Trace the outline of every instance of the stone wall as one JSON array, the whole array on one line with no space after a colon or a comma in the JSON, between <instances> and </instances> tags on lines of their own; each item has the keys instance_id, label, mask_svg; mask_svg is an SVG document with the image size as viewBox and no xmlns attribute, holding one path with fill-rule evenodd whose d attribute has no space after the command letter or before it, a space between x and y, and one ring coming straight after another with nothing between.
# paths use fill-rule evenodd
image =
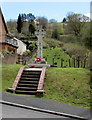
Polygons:
<instances>
[{"instance_id":1,"label":"stone wall","mask_svg":"<svg viewBox=\"0 0 92 120\"><path fill-rule=\"evenodd\" d=\"M18 55L16 54L4 54L2 58L0 58L0 64L16 64L17 59Z\"/></svg>"},{"instance_id":2,"label":"stone wall","mask_svg":"<svg viewBox=\"0 0 92 120\"><path fill-rule=\"evenodd\" d=\"M35 49L32 51L27 55L18 55L18 59L17 62L19 64L28 64L30 60L31 60L33 56L37 51L37 49Z\"/></svg>"}]
</instances>

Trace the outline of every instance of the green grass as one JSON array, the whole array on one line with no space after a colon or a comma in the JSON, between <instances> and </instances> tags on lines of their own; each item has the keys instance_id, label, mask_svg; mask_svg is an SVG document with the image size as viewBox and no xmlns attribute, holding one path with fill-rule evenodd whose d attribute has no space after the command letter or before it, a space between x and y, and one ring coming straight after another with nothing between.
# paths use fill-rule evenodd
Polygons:
<instances>
[{"instance_id":1,"label":"green grass","mask_svg":"<svg viewBox=\"0 0 92 120\"><path fill-rule=\"evenodd\" d=\"M88 107L90 107L90 83L89 76L90 78L90 73L88 69L76 68L48 68L46 72L45 89L45 93L43 97L41 98L46 99L47 99L64 103L71 104L79 106ZM23 65L3 65L2 68L2 89L0 89L0 91L2 91L6 92L6 89L10 87L12 87L12 85L20 68Z\"/></svg>"},{"instance_id":2,"label":"green grass","mask_svg":"<svg viewBox=\"0 0 92 120\"><path fill-rule=\"evenodd\" d=\"M45 82L45 92L46 92L43 98L57 101L64 103L73 104L79 106L90 107L90 79L89 74L90 74L89 70L80 68L52 68L54 69L51 68L47 69L47 74Z\"/></svg>"},{"instance_id":3,"label":"green grass","mask_svg":"<svg viewBox=\"0 0 92 120\"><path fill-rule=\"evenodd\" d=\"M43 57L46 58L47 58L47 63L49 64L53 64L53 59L54 57L54 62L58 63L57 64L57 67L61 67L61 59L64 59L64 65L62 66L67 66L65 67L69 66L69 63L68 62L70 58L72 60L68 54L64 53L65 52L61 49L63 48L55 47L57 48L52 49L54 48L43 49Z\"/></svg>"},{"instance_id":4,"label":"green grass","mask_svg":"<svg viewBox=\"0 0 92 120\"><path fill-rule=\"evenodd\" d=\"M22 65L18 65L14 64L16 65L2 65L2 90L0 87L0 91L6 91L6 89L12 87L14 81L19 70L21 66L24 66Z\"/></svg>"}]
</instances>

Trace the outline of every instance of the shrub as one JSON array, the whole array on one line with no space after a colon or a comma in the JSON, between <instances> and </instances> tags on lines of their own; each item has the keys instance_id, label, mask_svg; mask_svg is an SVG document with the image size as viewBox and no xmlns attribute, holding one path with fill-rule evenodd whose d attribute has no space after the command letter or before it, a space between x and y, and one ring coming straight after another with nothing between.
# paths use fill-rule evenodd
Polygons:
<instances>
[{"instance_id":1,"label":"shrub","mask_svg":"<svg viewBox=\"0 0 92 120\"><path fill-rule=\"evenodd\" d=\"M77 38L73 35L68 35L70 34L66 35L60 35L59 40L66 43L69 42L75 43L73 42L77 41Z\"/></svg>"},{"instance_id":2,"label":"shrub","mask_svg":"<svg viewBox=\"0 0 92 120\"><path fill-rule=\"evenodd\" d=\"M73 57L77 59L79 55L80 60L84 60L86 56L86 52L87 52L85 48L86 47L81 46L78 44L70 43L66 43L65 45L64 43L63 49L66 53Z\"/></svg>"},{"instance_id":3,"label":"shrub","mask_svg":"<svg viewBox=\"0 0 92 120\"><path fill-rule=\"evenodd\" d=\"M36 42L34 42L30 44L28 48L30 51L36 48L37 48L37 46Z\"/></svg>"},{"instance_id":4,"label":"shrub","mask_svg":"<svg viewBox=\"0 0 92 120\"><path fill-rule=\"evenodd\" d=\"M25 56L30 54L30 50L28 48L23 54L24 56L25 54Z\"/></svg>"}]
</instances>

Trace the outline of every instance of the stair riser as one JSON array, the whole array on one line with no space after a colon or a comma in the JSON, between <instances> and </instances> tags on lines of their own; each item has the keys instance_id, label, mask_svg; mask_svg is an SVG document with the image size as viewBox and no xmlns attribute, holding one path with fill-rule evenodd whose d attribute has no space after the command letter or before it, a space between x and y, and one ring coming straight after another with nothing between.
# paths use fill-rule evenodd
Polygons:
<instances>
[{"instance_id":1,"label":"stair riser","mask_svg":"<svg viewBox=\"0 0 92 120\"><path fill-rule=\"evenodd\" d=\"M28 79L30 80L26 79L28 80L24 79L23 79L19 82L24 81L26 81L31 83L32 82L39 82L39 80L34 80Z\"/></svg>"},{"instance_id":2,"label":"stair riser","mask_svg":"<svg viewBox=\"0 0 92 120\"><path fill-rule=\"evenodd\" d=\"M30 75L26 74L22 74L22 77L34 77L32 78L36 77L40 77L40 73L39 75L35 75L31 74Z\"/></svg>"},{"instance_id":3,"label":"stair riser","mask_svg":"<svg viewBox=\"0 0 92 120\"><path fill-rule=\"evenodd\" d=\"M23 74L36 74L34 75L38 74L37 75L42 73L39 71L38 72L36 71L32 72L34 71L24 71Z\"/></svg>"},{"instance_id":4,"label":"stair riser","mask_svg":"<svg viewBox=\"0 0 92 120\"><path fill-rule=\"evenodd\" d=\"M21 80L19 83L31 84L38 84L38 81L26 81L28 80L24 81Z\"/></svg>"},{"instance_id":5,"label":"stair riser","mask_svg":"<svg viewBox=\"0 0 92 120\"><path fill-rule=\"evenodd\" d=\"M18 87L37 87L39 85L35 84L19 84Z\"/></svg>"},{"instance_id":6,"label":"stair riser","mask_svg":"<svg viewBox=\"0 0 92 120\"><path fill-rule=\"evenodd\" d=\"M29 92L31 93L27 92L23 92L21 91L19 92L15 91L15 93L20 94L24 94L31 95L35 95L36 93L37 92L33 93L35 92Z\"/></svg>"},{"instance_id":7,"label":"stair riser","mask_svg":"<svg viewBox=\"0 0 92 120\"><path fill-rule=\"evenodd\" d=\"M26 91L36 91L38 89L30 89L32 88L28 89L18 88L15 90Z\"/></svg>"},{"instance_id":8,"label":"stair riser","mask_svg":"<svg viewBox=\"0 0 92 120\"><path fill-rule=\"evenodd\" d=\"M29 81L39 81L39 78L21 78L20 81L22 80Z\"/></svg>"}]
</instances>

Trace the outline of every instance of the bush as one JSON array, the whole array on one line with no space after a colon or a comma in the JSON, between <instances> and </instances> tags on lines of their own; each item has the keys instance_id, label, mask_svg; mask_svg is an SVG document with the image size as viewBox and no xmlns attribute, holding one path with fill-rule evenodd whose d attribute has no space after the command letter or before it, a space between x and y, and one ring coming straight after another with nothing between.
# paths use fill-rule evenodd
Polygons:
<instances>
[{"instance_id":1,"label":"bush","mask_svg":"<svg viewBox=\"0 0 92 120\"><path fill-rule=\"evenodd\" d=\"M36 42L34 42L30 44L28 48L30 51L36 48L37 48L37 46Z\"/></svg>"},{"instance_id":2,"label":"bush","mask_svg":"<svg viewBox=\"0 0 92 120\"><path fill-rule=\"evenodd\" d=\"M80 59L80 60L84 60L86 56L86 52L87 52L85 47L81 46L78 44L70 43L66 43L65 45L64 43L63 49L66 53L73 57L77 59L79 55Z\"/></svg>"},{"instance_id":3,"label":"bush","mask_svg":"<svg viewBox=\"0 0 92 120\"><path fill-rule=\"evenodd\" d=\"M56 40L57 39L46 38L45 37L44 42L50 46L48 47L54 47L52 48L59 47L61 44L61 42Z\"/></svg>"},{"instance_id":4,"label":"bush","mask_svg":"<svg viewBox=\"0 0 92 120\"><path fill-rule=\"evenodd\" d=\"M73 35L60 35L59 40L66 43L68 42L72 42L73 43L77 41L77 38Z\"/></svg>"},{"instance_id":5,"label":"bush","mask_svg":"<svg viewBox=\"0 0 92 120\"><path fill-rule=\"evenodd\" d=\"M28 49L23 53L24 56L25 54L25 56L30 54L31 51Z\"/></svg>"}]
</instances>

